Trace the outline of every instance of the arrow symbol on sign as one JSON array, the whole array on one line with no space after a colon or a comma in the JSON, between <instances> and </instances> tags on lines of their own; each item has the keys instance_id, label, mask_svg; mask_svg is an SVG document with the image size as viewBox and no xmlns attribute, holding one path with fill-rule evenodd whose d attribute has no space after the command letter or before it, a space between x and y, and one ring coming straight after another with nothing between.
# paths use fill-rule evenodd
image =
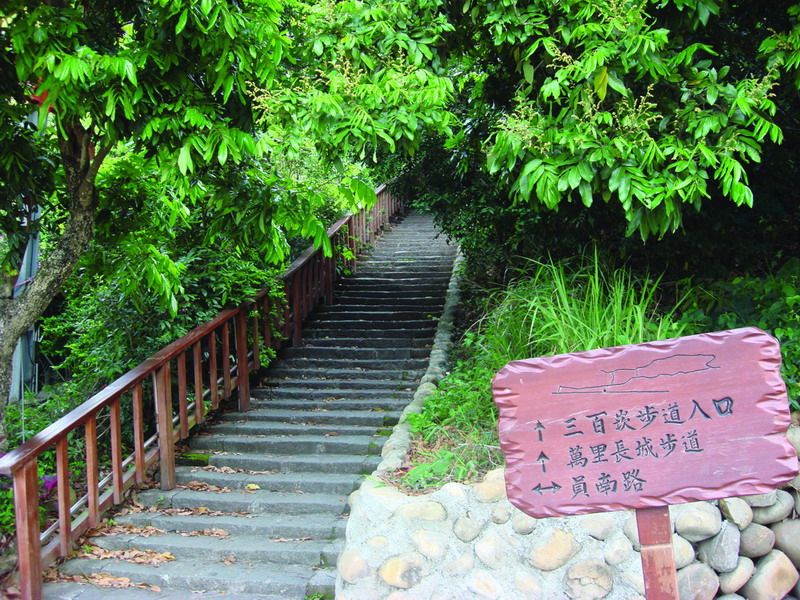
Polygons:
<instances>
[{"instance_id":1,"label":"arrow symbol on sign","mask_svg":"<svg viewBox=\"0 0 800 600\"><path fill-rule=\"evenodd\" d=\"M543 431L547 428L540 422L542 421L537 421L537 422L534 429L537 431L538 435L538 441L541 442L543 441Z\"/></svg>"},{"instance_id":2,"label":"arrow symbol on sign","mask_svg":"<svg viewBox=\"0 0 800 600\"><path fill-rule=\"evenodd\" d=\"M541 463L542 468L543 472L546 472L546 469L545 462L551 459L542 451L536 460Z\"/></svg>"},{"instance_id":3,"label":"arrow symbol on sign","mask_svg":"<svg viewBox=\"0 0 800 600\"><path fill-rule=\"evenodd\" d=\"M551 481L551 486L547 487L543 487L540 482L531 490L539 495L543 495L543 492L550 491L554 494L558 492L562 487L555 482Z\"/></svg>"}]
</instances>

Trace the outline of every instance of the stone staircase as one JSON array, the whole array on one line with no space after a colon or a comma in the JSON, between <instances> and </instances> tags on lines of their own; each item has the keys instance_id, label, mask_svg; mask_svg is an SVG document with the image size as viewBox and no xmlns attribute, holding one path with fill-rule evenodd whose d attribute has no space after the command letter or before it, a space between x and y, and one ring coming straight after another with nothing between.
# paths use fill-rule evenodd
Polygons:
<instances>
[{"instance_id":1,"label":"stone staircase","mask_svg":"<svg viewBox=\"0 0 800 600\"><path fill-rule=\"evenodd\" d=\"M64 575L89 575L96 581L143 584L114 590L115 599L224 597L245 600L303 600L309 598L333 598L336 558L343 542L348 509L347 497L379 463L381 447L412 395L425 368L456 252L438 236L429 216L412 214L384 235L337 292L336 304L320 308L309 320L303 346L283 349L259 387L252 390L252 410L246 413L230 413L189 440L194 464L177 467L178 488L165 492L155 489L140 492L135 503L116 517L109 534L91 538L93 558L74 558L59 567ZM107 596L110 590L73 582L47 583L44 598L90 600Z\"/></svg>"}]
</instances>

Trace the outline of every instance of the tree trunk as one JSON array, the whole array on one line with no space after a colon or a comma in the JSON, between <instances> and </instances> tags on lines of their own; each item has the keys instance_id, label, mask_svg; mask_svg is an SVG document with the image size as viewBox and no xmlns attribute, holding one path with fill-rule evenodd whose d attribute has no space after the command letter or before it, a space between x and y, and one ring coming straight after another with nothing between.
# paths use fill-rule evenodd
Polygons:
<instances>
[{"instance_id":1,"label":"tree trunk","mask_svg":"<svg viewBox=\"0 0 800 600\"><path fill-rule=\"evenodd\" d=\"M97 171L110 150L110 145L98 150L94 158L90 158L91 134L80 125L64 126L66 137L59 140L62 164L65 170L68 194L68 217L62 233L54 247L48 252L35 275L15 299L10 294L0 299L0 451L6 451L8 447L6 420L6 410L9 398L13 352L18 340L43 313L73 270L93 235L96 203L95 182Z\"/></svg>"}]
</instances>

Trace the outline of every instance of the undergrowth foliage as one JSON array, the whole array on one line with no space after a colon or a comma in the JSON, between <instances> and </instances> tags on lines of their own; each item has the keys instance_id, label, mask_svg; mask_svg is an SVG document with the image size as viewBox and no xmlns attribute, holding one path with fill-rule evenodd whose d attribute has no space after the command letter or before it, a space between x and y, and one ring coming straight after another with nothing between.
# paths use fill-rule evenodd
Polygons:
<instances>
[{"instance_id":1,"label":"undergrowth foliage","mask_svg":"<svg viewBox=\"0 0 800 600\"><path fill-rule=\"evenodd\" d=\"M773 273L761 276L745 275L736 277L728 281L716 281L704 286L696 286L684 305L683 321L694 324L697 332L723 330L746 326L755 326L775 336L780 341L782 356L781 374L786 384L791 410L800 410L800 260L796 257L786 262L782 267Z\"/></svg>"},{"instance_id":2,"label":"undergrowth foliage","mask_svg":"<svg viewBox=\"0 0 800 600\"><path fill-rule=\"evenodd\" d=\"M595 252L591 257L555 262L531 262L528 270L506 289L487 293L482 317L463 335L459 350L463 355L426 404L423 413L407 417L418 442L413 460L419 463L405 474L403 480L410 487L419 489L453 480L466 480L502 463L496 427L497 413L491 394L491 382L497 371L510 361L545 355L584 351L599 347L638 343L683 335L689 323L677 320L674 308L660 305L659 281L637 276L625 269L607 270Z\"/></svg>"}]
</instances>

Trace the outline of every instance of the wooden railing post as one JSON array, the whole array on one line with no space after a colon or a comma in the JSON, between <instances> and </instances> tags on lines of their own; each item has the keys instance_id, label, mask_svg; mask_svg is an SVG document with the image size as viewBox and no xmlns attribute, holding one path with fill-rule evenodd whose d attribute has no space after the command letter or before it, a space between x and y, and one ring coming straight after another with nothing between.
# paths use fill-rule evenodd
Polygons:
<instances>
[{"instance_id":1,"label":"wooden railing post","mask_svg":"<svg viewBox=\"0 0 800 600\"><path fill-rule=\"evenodd\" d=\"M252 319L252 327L251 325L252 335L253 369L257 372L260 368L260 320L258 312L258 306L257 304L253 306L254 313Z\"/></svg>"},{"instance_id":2,"label":"wooden railing post","mask_svg":"<svg viewBox=\"0 0 800 600\"><path fill-rule=\"evenodd\" d=\"M160 479L161 489L166 491L174 488L176 484L173 423L172 424L172 409L170 387L170 372L168 362L155 371L155 398L157 417L159 452Z\"/></svg>"},{"instance_id":3,"label":"wooden railing post","mask_svg":"<svg viewBox=\"0 0 800 600\"><path fill-rule=\"evenodd\" d=\"M303 273L302 270L295 273L292 282L292 311L293 315L292 330L293 334L292 339L292 345L297 346L302 345L302 289Z\"/></svg>"},{"instance_id":4,"label":"wooden railing post","mask_svg":"<svg viewBox=\"0 0 800 600\"><path fill-rule=\"evenodd\" d=\"M335 283L336 263L336 253L335 246L332 256L324 258L324 267L323 271L324 283L324 302L327 304L333 304L333 291ZM338 239L338 233L335 238Z\"/></svg>"},{"instance_id":5,"label":"wooden railing post","mask_svg":"<svg viewBox=\"0 0 800 600\"><path fill-rule=\"evenodd\" d=\"M111 445L112 472L113 474L113 493L114 503L118 504L123 501L124 487L123 476L122 436L121 423L121 406L118 398L111 404L110 409Z\"/></svg>"},{"instance_id":6,"label":"wooden railing post","mask_svg":"<svg viewBox=\"0 0 800 600\"><path fill-rule=\"evenodd\" d=\"M352 254L353 258L348 261L351 273L355 274L357 270L357 263L355 258L356 246L356 233L355 218L351 217L348 223L348 246Z\"/></svg>"},{"instance_id":7,"label":"wooden railing post","mask_svg":"<svg viewBox=\"0 0 800 600\"><path fill-rule=\"evenodd\" d=\"M264 299L263 309L264 313L263 321L264 325L264 344L267 350L272 349L272 327L271 304L268 295Z\"/></svg>"},{"instance_id":8,"label":"wooden railing post","mask_svg":"<svg viewBox=\"0 0 800 600\"><path fill-rule=\"evenodd\" d=\"M23 600L42 600L42 572L39 515L37 459L32 459L14 473L14 494L19 572Z\"/></svg>"},{"instance_id":9,"label":"wooden railing post","mask_svg":"<svg viewBox=\"0 0 800 600\"><path fill-rule=\"evenodd\" d=\"M59 536L60 540L59 549L59 556L66 557L71 550L72 532L69 474L68 443L68 438L65 436L57 442L56 450L57 485L59 521Z\"/></svg>"},{"instance_id":10,"label":"wooden railing post","mask_svg":"<svg viewBox=\"0 0 800 600\"><path fill-rule=\"evenodd\" d=\"M193 346L193 368L195 395L195 421L198 425L203 422L204 414L203 393L202 360L201 343L199 339Z\"/></svg>"},{"instance_id":11,"label":"wooden railing post","mask_svg":"<svg viewBox=\"0 0 800 600\"><path fill-rule=\"evenodd\" d=\"M247 327L247 320L244 307L236 314L235 328L236 332L236 342L238 381L238 405L241 412L250 411L249 361L248 356Z\"/></svg>"},{"instance_id":12,"label":"wooden railing post","mask_svg":"<svg viewBox=\"0 0 800 600\"><path fill-rule=\"evenodd\" d=\"M140 382L133 389L132 393L134 442L135 470L135 480L138 484L144 482L145 478L146 458L144 444L144 425L142 393L142 386Z\"/></svg>"},{"instance_id":13,"label":"wooden railing post","mask_svg":"<svg viewBox=\"0 0 800 600\"><path fill-rule=\"evenodd\" d=\"M232 393L231 366L230 337L230 320L226 320L223 324L222 329L222 342L221 346L222 356L223 394L223 400L230 400Z\"/></svg>"},{"instance_id":14,"label":"wooden railing post","mask_svg":"<svg viewBox=\"0 0 800 600\"><path fill-rule=\"evenodd\" d=\"M216 331L212 331L209 337L209 383L212 409L216 409L219 404L218 370L217 355Z\"/></svg>"},{"instance_id":15,"label":"wooden railing post","mask_svg":"<svg viewBox=\"0 0 800 600\"><path fill-rule=\"evenodd\" d=\"M99 501L100 492L99 491L99 455L97 429L97 415L95 414L89 418L85 424L86 462L86 476L88 503L88 520L90 527L96 527L99 523L100 516Z\"/></svg>"},{"instance_id":16,"label":"wooden railing post","mask_svg":"<svg viewBox=\"0 0 800 600\"><path fill-rule=\"evenodd\" d=\"M288 339L291 333L291 321L290 316L293 288L293 282L291 282L287 279L284 283L283 320L281 324L281 330L284 337Z\"/></svg>"}]
</instances>

